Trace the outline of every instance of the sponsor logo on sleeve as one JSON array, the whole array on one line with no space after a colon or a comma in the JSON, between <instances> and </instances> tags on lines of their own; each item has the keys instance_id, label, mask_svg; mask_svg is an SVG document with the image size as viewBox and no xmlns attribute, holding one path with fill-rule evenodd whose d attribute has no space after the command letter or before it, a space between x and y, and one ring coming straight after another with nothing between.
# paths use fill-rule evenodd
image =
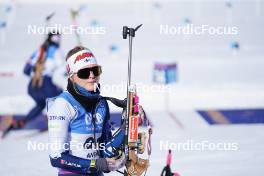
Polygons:
<instances>
[{"instance_id":1,"label":"sponsor logo on sleeve","mask_svg":"<svg viewBox=\"0 0 264 176\"><path fill-rule=\"evenodd\" d=\"M48 116L49 118L49 120L66 120L66 117L64 116Z\"/></svg>"},{"instance_id":2,"label":"sponsor logo on sleeve","mask_svg":"<svg viewBox=\"0 0 264 176\"><path fill-rule=\"evenodd\" d=\"M61 131L62 129L62 127L60 123L56 123L52 122L54 123L49 122L48 125L48 129L51 131Z\"/></svg>"}]
</instances>

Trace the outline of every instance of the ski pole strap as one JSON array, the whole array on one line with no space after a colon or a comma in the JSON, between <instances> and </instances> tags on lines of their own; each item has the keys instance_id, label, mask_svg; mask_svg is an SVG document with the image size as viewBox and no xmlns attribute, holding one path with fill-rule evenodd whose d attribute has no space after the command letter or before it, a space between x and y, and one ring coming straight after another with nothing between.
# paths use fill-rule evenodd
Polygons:
<instances>
[{"instance_id":1,"label":"ski pole strap","mask_svg":"<svg viewBox=\"0 0 264 176\"><path fill-rule=\"evenodd\" d=\"M148 128L148 132L149 136L147 144L147 148L148 156L150 156L152 151L151 140L151 136L153 132L152 130L152 126L150 120L149 120L147 115L144 109L143 108L144 118L144 126L145 124Z\"/></svg>"},{"instance_id":2,"label":"ski pole strap","mask_svg":"<svg viewBox=\"0 0 264 176\"><path fill-rule=\"evenodd\" d=\"M148 131L149 135L148 144L147 142L147 147L148 155L150 156L152 151L151 140L152 131L150 130L152 130L151 125Z\"/></svg>"},{"instance_id":3,"label":"ski pole strap","mask_svg":"<svg viewBox=\"0 0 264 176\"><path fill-rule=\"evenodd\" d=\"M127 99L122 100L112 97L104 97L105 99L110 101L115 105L121 108L126 108L126 105Z\"/></svg>"}]
</instances>

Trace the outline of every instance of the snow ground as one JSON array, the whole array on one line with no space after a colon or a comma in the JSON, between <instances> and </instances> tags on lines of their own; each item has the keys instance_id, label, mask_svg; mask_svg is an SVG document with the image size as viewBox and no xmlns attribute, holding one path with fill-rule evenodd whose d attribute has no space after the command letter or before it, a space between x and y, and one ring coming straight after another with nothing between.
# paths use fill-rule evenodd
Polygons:
<instances>
[{"instance_id":1,"label":"snow ground","mask_svg":"<svg viewBox=\"0 0 264 176\"><path fill-rule=\"evenodd\" d=\"M264 147L263 141L264 137L263 131L264 125L233 125L209 126L203 121L198 122L196 117L187 116L187 111L185 117L190 118L183 123L184 129L180 128L168 115L163 112L151 112L149 115L154 125L154 133L152 137L152 145L153 149L151 159L151 166L148 170L147 175L159 175L166 161L166 147L161 148L161 145L168 143L173 151L172 170L177 172L185 176L208 175L220 176L224 175L231 176L251 175L258 176L263 175L264 171L262 164L264 159L263 147ZM52 168L49 163L48 153L46 150L42 151L30 151L27 148L31 141L36 143L47 142L47 133L34 136L33 132L25 131L20 132L12 132L8 138L2 141L0 146L1 156L1 165L0 172L6 176L14 176L18 174L22 176L35 175L56 175L56 169ZM202 151L196 150L185 150L182 148L176 148L175 144L191 142L198 143L205 141L215 144L222 142L229 143L235 143L237 150L233 151L224 151L206 150ZM185 112L177 113L174 113L181 118ZM188 126L191 121L195 121L196 125ZM118 173L106 174L116 176Z\"/></svg>"}]
</instances>

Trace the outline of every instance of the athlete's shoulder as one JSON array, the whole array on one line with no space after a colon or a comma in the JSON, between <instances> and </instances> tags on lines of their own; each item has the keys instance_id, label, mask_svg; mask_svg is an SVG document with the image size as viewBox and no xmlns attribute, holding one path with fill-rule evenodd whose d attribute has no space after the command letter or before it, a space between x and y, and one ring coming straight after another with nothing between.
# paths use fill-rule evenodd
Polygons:
<instances>
[{"instance_id":1,"label":"athlete's shoulder","mask_svg":"<svg viewBox=\"0 0 264 176\"><path fill-rule=\"evenodd\" d=\"M61 51L59 47L54 45L49 45L46 51L47 52L47 56L45 56L49 59L53 59L57 57L57 55L61 55Z\"/></svg>"},{"instance_id":2,"label":"athlete's shoulder","mask_svg":"<svg viewBox=\"0 0 264 176\"><path fill-rule=\"evenodd\" d=\"M67 116L74 116L75 112L74 108L72 106L67 100L65 97L65 93L68 93L64 91L58 96L54 98L51 98L47 100L47 113L50 114L63 114Z\"/></svg>"}]
</instances>

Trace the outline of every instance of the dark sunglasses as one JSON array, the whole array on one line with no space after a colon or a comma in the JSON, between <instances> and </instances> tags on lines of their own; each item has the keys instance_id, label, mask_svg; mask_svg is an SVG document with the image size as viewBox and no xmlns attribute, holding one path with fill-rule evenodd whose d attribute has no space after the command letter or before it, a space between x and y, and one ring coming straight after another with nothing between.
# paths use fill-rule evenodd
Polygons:
<instances>
[{"instance_id":1,"label":"dark sunglasses","mask_svg":"<svg viewBox=\"0 0 264 176\"><path fill-rule=\"evenodd\" d=\"M77 72L77 76L81 79L88 79L90 76L90 72L94 72L93 73L95 77L99 76L102 72L101 66L94 66L96 67L86 68L82 69Z\"/></svg>"}]
</instances>

